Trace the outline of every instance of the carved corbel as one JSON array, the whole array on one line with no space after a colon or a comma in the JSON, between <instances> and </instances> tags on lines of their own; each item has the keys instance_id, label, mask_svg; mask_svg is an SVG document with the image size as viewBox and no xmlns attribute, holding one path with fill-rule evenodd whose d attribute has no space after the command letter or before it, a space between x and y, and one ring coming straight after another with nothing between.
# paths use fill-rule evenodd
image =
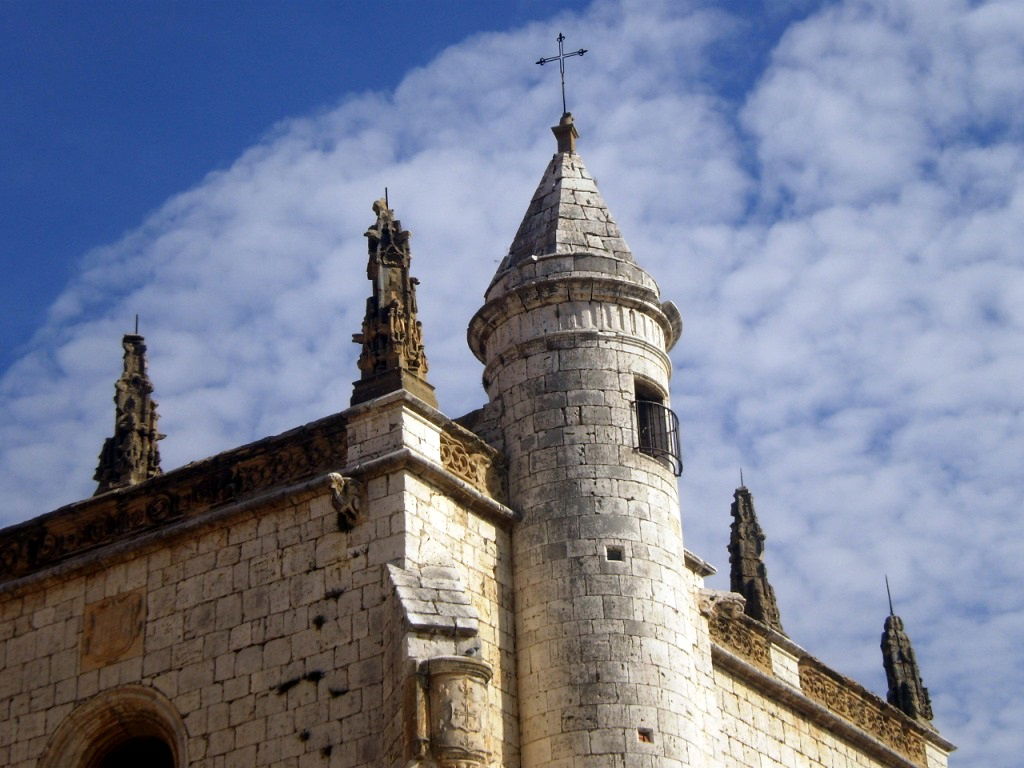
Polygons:
<instances>
[{"instance_id":1,"label":"carved corbel","mask_svg":"<svg viewBox=\"0 0 1024 768\"><path fill-rule=\"evenodd\" d=\"M707 618L719 613L727 617L734 617L744 612L746 602L744 597L738 593L724 590L706 588L700 590L698 594L698 608L701 615Z\"/></svg>"},{"instance_id":2,"label":"carved corbel","mask_svg":"<svg viewBox=\"0 0 1024 768\"><path fill-rule=\"evenodd\" d=\"M331 502L337 514L337 522L339 530L343 532L350 532L360 520L362 508L362 485L352 478L345 477L337 473L329 473L328 477L331 493Z\"/></svg>"}]
</instances>

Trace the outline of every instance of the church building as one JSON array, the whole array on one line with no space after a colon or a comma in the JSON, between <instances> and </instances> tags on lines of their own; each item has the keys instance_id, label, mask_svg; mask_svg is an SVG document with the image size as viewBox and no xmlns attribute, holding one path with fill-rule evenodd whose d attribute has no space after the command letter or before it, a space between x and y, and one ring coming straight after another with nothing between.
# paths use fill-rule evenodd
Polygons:
<instances>
[{"instance_id":1,"label":"church building","mask_svg":"<svg viewBox=\"0 0 1024 768\"><path fill-rule=\"evenodd\" d=\"M930 702L900 617L885 618L882 652L889 690L884 700L818 660L788 637L763 562L764 539L750 490L741 484L733 495L729 591L704 588L712 566L685 548L677 486L682 469L679 423L669 403L670 352L682 335L683 319L627 245L576 149L577 128L568 112L553 129L558 146L468 329L468 344L482 364L486 406L455 418L438 411L418 316L409 235L384 199L374 203L368 241L366 314L353 339L361 348L350 406L307 425L162 473L156 408L141 335L124 336L124 373L115 386L115 426L100 455L96 495L0 531L0 764L14 768L357 768L945 768L953 746L932 727Z\"/></svg>"}]
</instances>

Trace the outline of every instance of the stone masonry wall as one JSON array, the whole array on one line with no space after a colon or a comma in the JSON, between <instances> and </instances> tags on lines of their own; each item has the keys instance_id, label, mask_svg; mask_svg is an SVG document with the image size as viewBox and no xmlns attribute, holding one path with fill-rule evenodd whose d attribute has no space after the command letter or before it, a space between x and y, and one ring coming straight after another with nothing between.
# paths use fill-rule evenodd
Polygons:
<instances>
[{"instance_id":1,"label":"stone masonry wall","mask_svg":"<svg viewBox=\"0 0 1024 768\"><path fill-rule=\"evenodd\" d=\"M513 632L511 534L491 521L469 511L413 475L407 475L403 481L406 497L407 564L416 567L453 564L478 616L479 631L469 644L474 656L486 661L494 672L488 690L489 710L487 714L486 743L491 756L489 765L513 768L519 764L518 716Z\"/></svg>"},{"instance_id":2,"label":"stone masonry wall","mask_svg":"<svg viewBox=\"0 0 1024 768\"><path fill-rule=\"evenodd\" d=\"M723 670L716 670L715 678L722 715L722 729L723 739L721 747L724 768L791 768L798 766L810 768L883 768L889 764L870 758L862 752L783 704L772 700Z\"/></svg>"},{"instance_id":3,"label":"stone masonry wall","mask_svg":"<svg viewBox=\"0 0 1024 768\"><path fill-rule=\"evenodd\" d=\"M379 719L381 692L380 604L383 597L379 566L367 558L368 529L339 533L328 495L246 513L202 530L1 595L0 652L4 670L0 691L0 764L29 768L75 706L105 691L136 683L156 689L171 701L186 727L189 766L327 765L325 750L351 756L332 765L369 765L378 747L370 726ZM85 618L94 606L130 593L140 595L143 607L135 626L93 618L94 631ZM141 632L141 646L117 657L118 633ZM102 632L107 657L89 661L90 631Z\"/></svg>"},{"instance_id":4,"label":"stone masonry wall","mask_svg":"<svg viewBox=\"0 0 1024 768\"><path fill-rule=\"evenodd\" d=\"M480 617L479 652L496 670L490 693L494 712L491 744L497 765L516 765L515 711L508 601L511 580L507 534L402 471L370 479L363 519L350 533L340 532L329 494L246 511L205 527L0 594L0 764L20 768L32 767L76 707L136 684L159 691L180 715L189 767L238 768L267 765L295 768L378 766L390 763L387 752L402 741L401 697L387 696L385 659L406 653L400 633L385 634L386 619L395 613L395 599L384 565L408 554L410 563L443 554L460 563L464 584Z\"/></svg>"},{"instance_id":5,"label":"stone masonry wall","mask_svg":"<svg viewBox=\"0 0 1024 768\"><path fill-rule=\"evenodd\" d=\"M431 567L449 571L469 600L474 617L472 633L447 632L439 616L430 628L431 615L438 609L426 592L413 604L421 629L404 624L399 612L389 608L388 637L398 644L389 649L384 692L392 728L387 729L386 758L380 765L407 765L411 759L433 760L431 745L424 745L425 754L418 754L410 743L425 726L423 711L417 714L407 698L421 664L435 657L468 654L485 662L494 673L487 688L487 711L479 713L489 765L516 768L519 760L519 747L512 609L511 517L502 518L480 506L495 501L481 487L474 506L471 495L456 501L451 488L441 486L454 478L437 475L444 463L441 447L443 428L452 426L442 415L422 403L397 394L353 410L350 419L350 455L354 467L366 466L367 517L377 521L374 542L381 559L411 574L427 573Z\"/></svg>"}]
</instances>

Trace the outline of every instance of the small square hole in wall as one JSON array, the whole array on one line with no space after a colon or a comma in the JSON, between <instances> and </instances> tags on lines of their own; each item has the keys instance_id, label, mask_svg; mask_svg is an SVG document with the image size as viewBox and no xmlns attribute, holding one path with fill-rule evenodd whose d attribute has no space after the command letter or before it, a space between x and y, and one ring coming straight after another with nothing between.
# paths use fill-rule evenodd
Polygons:
<instances>
[{"instance_id":1,"label":"small square hole in wall","mask_svg":"<svg viewBox=\"0 0 1024 768\"><path fill-rule=\"evenodd\" d=\"M606 546L606 559L609 561L624 561L624 550L622 546Z\"/></svg>"},{"instance_id":2,"label":"small square hole in wall","mask_svg":"<svg viewBox=\"0 0 1024 768\"><path fill-rule=\"evenodd\" d=\"M648 728L638 728L638 741L642 743L654 743L654 737L653 730Z\"/></svg>"}]
</instances>

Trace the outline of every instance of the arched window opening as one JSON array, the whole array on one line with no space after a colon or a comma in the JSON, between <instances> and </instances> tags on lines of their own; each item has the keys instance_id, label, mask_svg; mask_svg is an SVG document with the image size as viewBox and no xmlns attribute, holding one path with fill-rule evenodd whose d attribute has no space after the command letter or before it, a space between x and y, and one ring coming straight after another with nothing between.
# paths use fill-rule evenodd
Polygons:
<instances>
[{"instance_id":1,"label":"arched window opening","mask_svg":"<svg viewBox=\"0 0 1024 768\"><path fill-rule=\"evenodd\" d=\"M128 685L101 692L79 706L67 716L51 737L37 764L37 768L184 768L189 764L186 752L187 734L183 721L171 701L154 689L140 685Z\"/></svg>"},{"instance_id":2,"label":"arched window opening","mask_svg":"<svg viewBox=\"0 0 1024 768\"><path fill-rule=\"evenodd\" d=\"M153 736L142 736L128 739L117 744L99 756L88 768L137 768L141 766L148 768L175 768L172 749L163 739Z\"/></svg>"},{"instance_id":3,"label":"arched window opening","mask_svg":"<svg viewBox=\"0 0 1024 768\"><path fill-rule=\"evenodd\" d=\"M678 419L672 410L665 406L665 396L652 384L642 379L636 378L634 382L635 399L633 404L637 441L636 450L667 462L676 476L681 475L683 469L679 437Z\"/></svg>"}]
</instances>

